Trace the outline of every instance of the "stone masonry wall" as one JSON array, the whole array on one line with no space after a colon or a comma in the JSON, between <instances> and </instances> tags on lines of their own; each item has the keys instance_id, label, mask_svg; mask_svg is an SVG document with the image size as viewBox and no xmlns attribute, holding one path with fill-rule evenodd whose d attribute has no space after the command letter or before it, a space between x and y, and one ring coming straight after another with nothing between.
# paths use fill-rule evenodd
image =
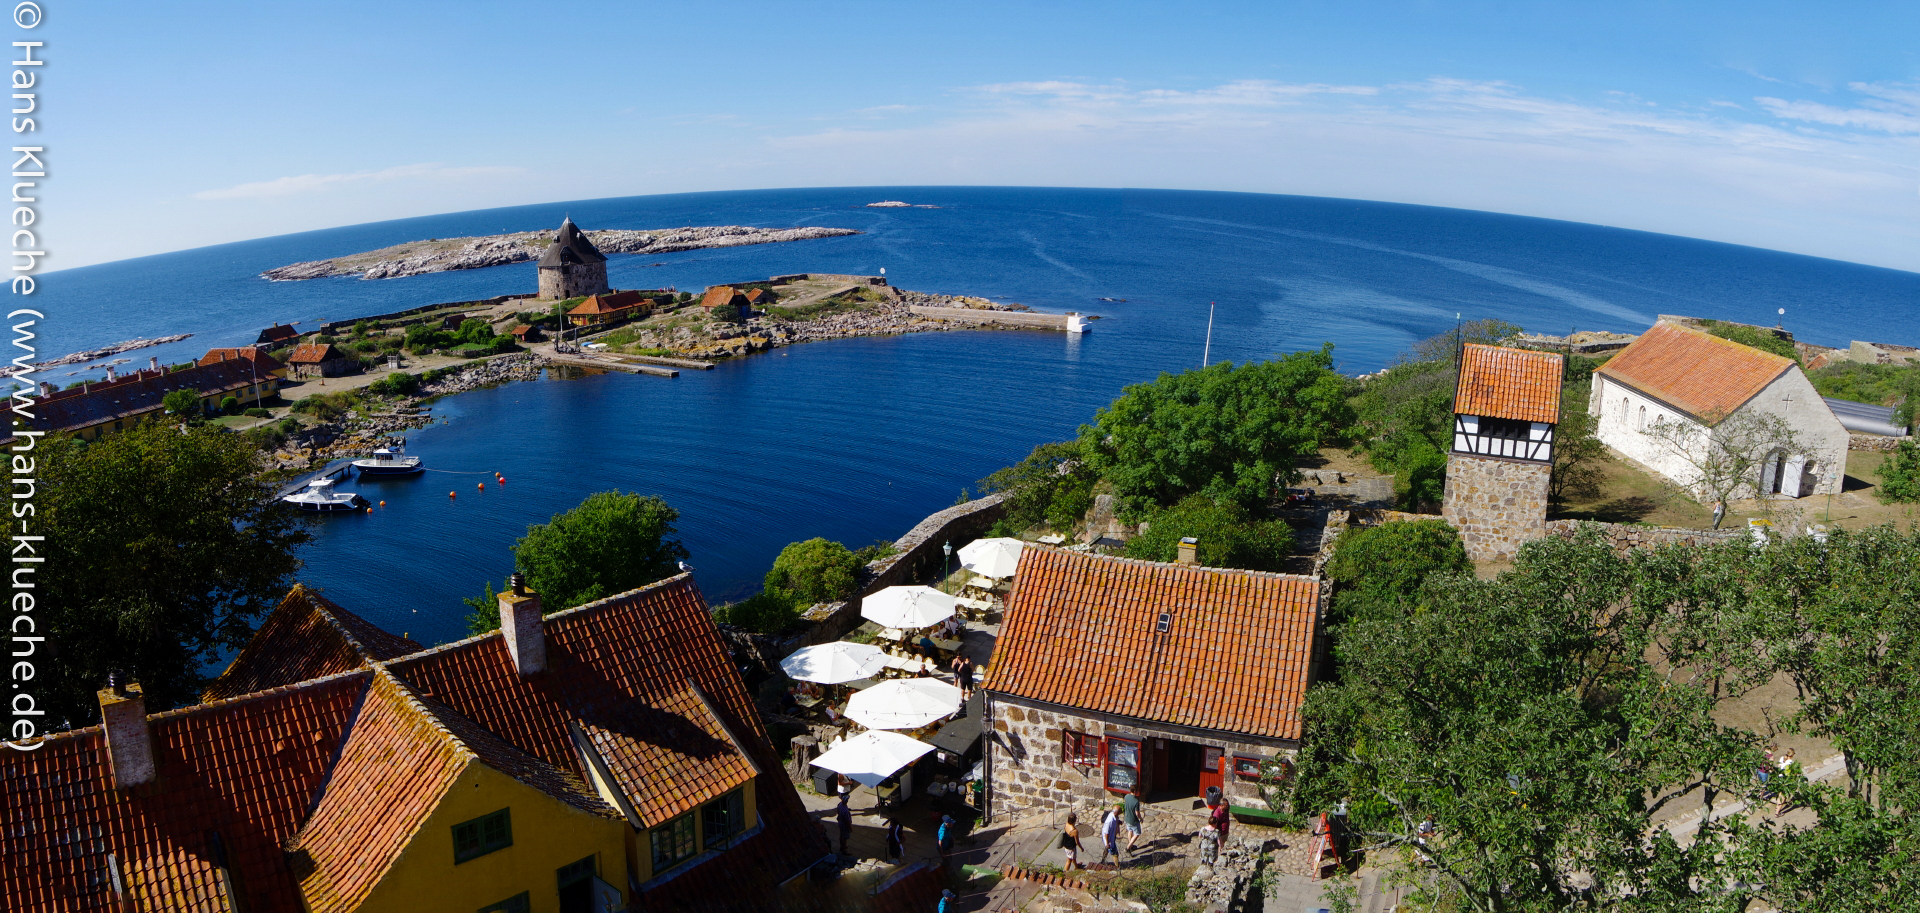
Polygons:
<instances>
[{"instance_id":1,"label":"stone masonry wall","mask_svg":"<svg viewBox=\"0 0 1920 913\"><path fill-rule=\"evenodd\" d=\"M895 542L896 554L867 565L855 596L847 601L816 606L805 614L805 620L814 623L793 644L793 648L829 642L840 638L861 624L861 597L888 587L918 582L942 567L959 568L959 548L978 538L1005 516L1004 493L997 493L933 513ZM945 544L951 544L955 552L950 562L943 550Z\"/></svg>"},{"instance_id":2,"label":"stone masonry wall","mask_svg":"<svg viewBox=\"0 0 1920 913\"><path fill-rule=\"evenodd\" d=\"M1902 442L1914 440L1910 437L1895 437L1858 433L1851 433L1849 437L1849 449L1855 451L1891 451L1897 449Z\"/></svg>"},{"instance_id":3,"label":"stone masonry wall","mask_svg":"<svg viewBox=\"0 0 1920 913\"><path fill-rule=\"evenodd\" d=\"M1523 543L1543 537L1551 466L1539 463L1488 459L1458 454L1449 454L1442 517L1459 531L1469 557L1476 561L1511 561Z\"/></svg>"},{"instance_id":4,"label":"stone masonry wall","mask_svg":"<svg viewBox=\"0 0 1920 913\"><path fill-rule=\"evenodd\" d=\"M586 264L571 264L557 269L547 268L538 270L539 298L555 300L598 294L609 291L605 262Z\"/></svg>"},{"instance_id":5,"label":"stone masonry wall","mask_svg":"<svg viewBox=\"0 0 1920 913\"><path fill-rule=\"evenodd\" d=\"M988 743L992 815L1009 815L1017 819L1031 810L1078 809L1085 816L1111 804L1117 797L1103 787L1104 770L1098 765L1083 767L1063 763L1062 731L1078 731L1099 738L1107 733L1143 741L1142 754L1149 753L1152 739L1157 737L1223 748L1226 764L1236 755L1250 757L1294 756L1294 751L1269 745L1212 738L1162 729L1121 718L1081 715L1034 707L997 694L992 705ZM1230 804L1264 808L1255 782L1235 777L1229 770L1222 786Z\"/></svg>"},{"instance_id":6,"label":"stone masonry wall","mask_svg":"<svg viewBox=\"0 0 1920 913\"><path fill-rule=\"evenodd\" d=\"M1545 524L1546 535L1570 538L1583 528L1597 529L1615 550L1623 552L1634 549L1677 543L1692 546L1747 539L1750 534L1744 529L1698 529L1653 527L1571 520L1554 520Z\"/></svg>"}]
</instances>

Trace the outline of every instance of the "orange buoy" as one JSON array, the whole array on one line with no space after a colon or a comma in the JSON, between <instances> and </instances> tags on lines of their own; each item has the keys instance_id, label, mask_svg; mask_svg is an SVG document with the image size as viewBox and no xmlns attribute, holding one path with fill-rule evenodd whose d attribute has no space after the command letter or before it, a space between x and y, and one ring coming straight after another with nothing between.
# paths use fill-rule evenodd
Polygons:
<instances>
[{"instance_id":1,"label":"orange buoy","mask_svg":"<svg viewBox=\"0 0 1920 913\"><path fill-rule=\"evenodd\" d=\"M382 499L379 503L379 506L383 508L386 506L386 502Z\"/></svg>"},{"instance_id":2,"label":"orange buoy","mask_svg":"<svg viewBox=\"0 0 1920 913\"><path fill-rule=\"evenodd\" d=\"M374 512L372 507L368 507L367 509L366 507L366 513L370 514Z\"/></svg>"},{"instance_id":3,"label":"orange buoy","mask_svg":"<svg viewBox=\"0 0 1920 913\"><path fill-rule=\"evenodd\" d=\"M450 490L449 495L450 499L457 498L457 493Z\"/></svg>"},{"instance_id":4,"label":"orange buoy","mask_svg":"<svg viewBox=\"0 0 1920 913\"><path fill-rule=\"evenodd\" d=\"M479 490L484 491L484 483L477 483L476 488Z\"/></svg>"}]
</instances>

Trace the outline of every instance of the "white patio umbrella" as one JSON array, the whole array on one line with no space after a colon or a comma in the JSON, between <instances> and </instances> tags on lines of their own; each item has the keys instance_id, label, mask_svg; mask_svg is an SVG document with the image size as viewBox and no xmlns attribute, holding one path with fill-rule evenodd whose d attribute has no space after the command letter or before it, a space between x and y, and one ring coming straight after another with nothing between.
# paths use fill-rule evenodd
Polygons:
<instances>
[{"instance_id":1,"label":"white patio umbrella","mask_svg":"<svg viewBox=\"0 0 1920 913\"><path fill-rule=\"evenodd\" d=\"M890 628L915 629L929 627L954 615L956 598L926 586L892 586L865 598L862 604L861 616Z\"/></svg>"},{"instance_id":2,"label":"white patio umbrella","mask_svg":"<svg viewBox=\"0 0 1920 913\"><path fill-rule=\"evenodd\" d=\"M891 731L869 730L845 740L811 762L816 766L842 774L868 787L874 787L923 755L934 750L934 746Z\"/></svg>"},{"instance_id":3,"label":"white patio umbrella","mask_svg":"<svg viewBox=\"0 0 1920 913\"><path fill-rule=\"evenodd\" d=\"M1016 570L1023 545L1019 539L1001 537L976 540L958 550L962 565L980 575L993 578L1004 578L1012 576Z\"/></svg>"},{"instance_id":4,"label":"white patio umbrella","mask_svg":"<svg viewBox=\"0 0 1920 913\"><path fill-rule=\"evenodd\" d=\"M782 669L792 679L825 684L838 684L870 677L886 667L886 654L876 646L839 641L801 648L779 662Z\"/></svg>"},{"instance_id":5,"label":"white patio umbrella","mask_svg":"<svg viewBox=\"0 0 1920 913\"><path fill-rule=\"evenodd\" d=\"M930 724L957 711L963 698L959 687L933 678L916 678L885 681L854 695L846 707L846 717L873 730L913 729Z\"/></svg>"}]
</instances>

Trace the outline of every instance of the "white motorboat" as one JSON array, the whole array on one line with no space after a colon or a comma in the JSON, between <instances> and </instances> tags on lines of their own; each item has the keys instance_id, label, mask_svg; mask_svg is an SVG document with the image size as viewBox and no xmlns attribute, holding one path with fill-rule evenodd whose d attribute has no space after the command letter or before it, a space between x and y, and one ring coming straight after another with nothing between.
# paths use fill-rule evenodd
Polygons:
<instances>
[{"instance_id":1,"label":"white motorboat","mask_svg":"<svg viewBox=\"0 0 1920 913\"><path fill-rule=\"evenodd\" d=\"M420 457L405 455L402 451L383 447L375 450L371 456L354 460L352 464L358 473L364 476L397 475L408 475L422 472L424 468Z\"/></svg>"},{"instance_id":2,"label":"white motorboat","mask_svg":"<svg viewBox=\"0 0 1920 913\"><path fill-rule=\"evenodd\" d=\"M316 512L335 512L353 511L366 508L366 501L356 493L335 491L335 480L330 478L319 478L311 481L305 490L283 497L282 501L301 510Z\"/></svg>"}]
</instances>

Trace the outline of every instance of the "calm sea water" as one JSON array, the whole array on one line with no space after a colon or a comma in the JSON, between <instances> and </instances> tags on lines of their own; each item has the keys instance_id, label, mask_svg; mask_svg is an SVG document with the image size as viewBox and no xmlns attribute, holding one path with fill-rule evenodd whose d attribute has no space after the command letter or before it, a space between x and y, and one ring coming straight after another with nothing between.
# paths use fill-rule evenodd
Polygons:
<instances>
[{"instance_id":1,"label":"calm sea water","mask_svg":"<svg viewBox=\"0 0 1920 913\"><path fill-rule=\"evenodd\" d=\"M264 269L419 239L554 228L565 213L589 229L716 224L841 226L867 232L850 238L610 260L614 286L691 288L794 272L878 273L904 289L1006 298L1043 310L1101 314L1090 335L968 331L793 346L669 380L623 374L522 383L450 398L435 408L448 422L412 434L412 449L438 471L476 473L352 485L388 507L372 516L324 518L300 576L352 610L428 643L464 635L461 600L508 573L513 539L594 491L616 488L663 496L681 512L680 529L710 600L746 596L784 543L819 535L857 545L898 535L980 478L1045 441L1068 437L1126 385L1200 364L1210 302L1217 302L1211 357L1242 362L1333 341L1341 371L1377 370L1413 341L1449 329L1457 318L1497 317L1543 333L1587 329L1637 332L1663 312L1787 326L1804 340L1841 346L1854 337L1920 344L1920 274L1654 234L1484 213L1334 199L1192 192L982 188L862 188L711 193L599 200L470 212L270 238L53 273L42 284L48 354L185 331L194 339L128 356L180 362L212 346L246 344L267 324L367 316L420 304L532 291L533 264L396 279L268 283ZM863 209L883 198L938 205L939 209ZM509 484L478 494L475 482L498 470Z\"/></svg>"}]
</instances>

